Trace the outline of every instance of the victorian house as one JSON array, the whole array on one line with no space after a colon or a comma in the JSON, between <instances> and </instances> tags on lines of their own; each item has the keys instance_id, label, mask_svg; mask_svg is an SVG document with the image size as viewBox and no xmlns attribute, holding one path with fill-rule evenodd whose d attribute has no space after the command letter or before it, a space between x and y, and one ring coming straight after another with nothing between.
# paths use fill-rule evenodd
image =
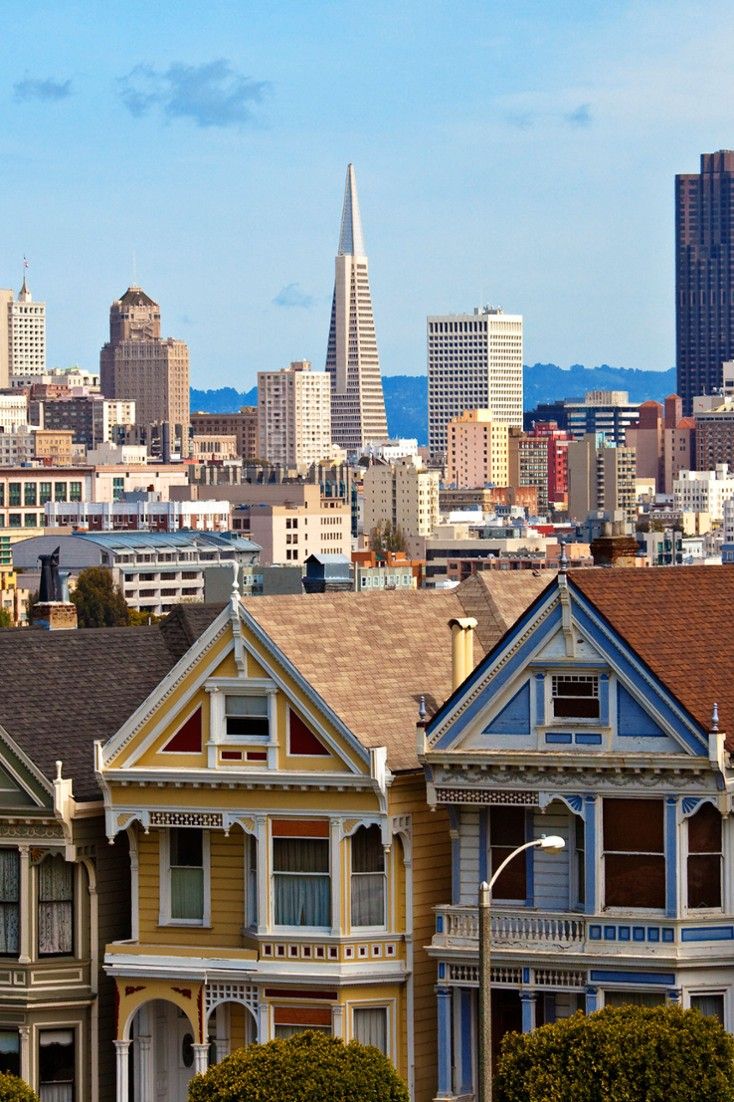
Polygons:
<instances>
[{"instance_id":1,"label":"victorian house","mask_svg":"<svg viewBox=\"0 0 734 1102\"><path fill-rule=\"evenodd\" d=\"M451 643L448 622L473 616L472 665L494 644L546 583L530 576L473 580L456 591L264 597L242 604L235 596L142 702L96 750L96 774L105 800L107 836L130 862L132 903L129 936L109 938L103 963L116 988L116 1095L118 1102L171 1102L184 1097L189 1078L237 1047L310 1028L376 1045L390 1057L409 1083L413 1098L426 1102L436 1093L435 967L425 948L430 943L436 907L451 897L451 846L447 810L430 810L415 741L416 722L451 692Z\"/></svg>"},{"instance_id":2,"label":"victorian house","mask_svg":"<svg viewBox=\"0 0 734 1102\"><path fill-rule=\"evenodd\" d=\"M451 827L452 879L450 892L438 908L430 953L436 964L438 1032L438 1098L474 1098L477 1084L478 888L519 845L545 835L562 835L567 846L560 854L531 848L511 862L495 884L491 906L492 1008L495 1044L508 1029L526 1029L584 1010L627 1002L649 1005L670 1001L717 1016L734 1032L734 837L731 812L734 778L726 732L734 732L734 644L728 604L734 597L734 573L729 566L673 569L581 570L559 574L473 670L469 662L472 620L455 623L455 691L419 731L419 755L425 767L429 805L448 814Z\"/></svg>"},{"instance_id":3,"label":"victorian house","mask_svg":"<svg viewBox=\"0 0 734 1102\"><path fill-rule=\"evenodd\" d=\"M185 651L214 612L203 608L180 611L158 628L129 629L0 631L0 964L0 1070L21 1075L48 1102L94 1102L114 1097L114 984L104 975L101 958L107 941L130 934L129 858L124 837L114 850L107 842L101 793L94 772L94 739L107 738L156 686ZM59 606L60 610L73 618L73 606Z\"/></svg>"}]
</instances>

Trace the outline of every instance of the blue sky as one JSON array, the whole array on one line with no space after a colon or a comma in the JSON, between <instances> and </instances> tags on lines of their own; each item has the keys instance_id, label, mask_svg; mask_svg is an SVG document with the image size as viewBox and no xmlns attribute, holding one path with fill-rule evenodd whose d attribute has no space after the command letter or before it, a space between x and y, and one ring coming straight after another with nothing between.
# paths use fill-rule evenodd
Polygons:
<instances>
[{"instance_id":1,"label":"blue sky","mask_svg":"<svg viewBox=\"0 0 734 1102\"><path fill-rule=\"evenodd\" d=\"M24 255L29 256L31 290L48 303L49 363L95 367L106 334L109 304L136 278L161 305L164 333L189 341L194 385L250 387L258 369L273 369L304 356L323 369L346 162L356 163L383 372L417 374L425 370L425 316L490 302L525 315L526 360L667 369L674 361L672 176L697 169L700 152L734 145L731 75L734 33L730 2L575 0L344 2L328 0L107 3L39 0L4 21L0 75L0 286L19 285Z\"/></svg>"}]
</instances>

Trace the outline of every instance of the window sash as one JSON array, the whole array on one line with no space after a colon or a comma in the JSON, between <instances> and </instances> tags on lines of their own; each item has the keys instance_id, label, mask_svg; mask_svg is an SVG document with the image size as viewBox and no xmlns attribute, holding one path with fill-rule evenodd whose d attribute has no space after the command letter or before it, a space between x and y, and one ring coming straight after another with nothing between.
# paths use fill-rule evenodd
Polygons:
<instances>
[{"instance_id":1,"label":"window sash","mask_svg":"<svg viewBox=\"0 0 734 1102\"><path fill-rule=\"evenodd\" d=\"M351 883L351 926L356 927L384 927L386 923L385 903L386 899L386 873L358 873L352 872Z\"/></svg>"},{"instance_id":2,"label":"window sash","mask_svg":"<svg viewBox=\"0 0 734 1102\"><path fill-rule=\"evenodd\" d=\"M267 739L269 735L269 701L267 696L245 696L225 695L225 729L228 736L263 739Z\"/></svg>"},{"instance_id":3,"label":"window sash","mask_svg":"<svg viewBox=\"0 0 734 1102\"><path fill-rule=\"evenodd\" d=\"M170 902L170 919L176 921L203 922L205 915L205 864L204 852L205 846L204 831L199 828L170 828L168 835L168 843Z\"/></svg>"},{"instance_id":4,"label":"window sash","mask_svg":"<svg viewBox=\"0 0 734 1102\"><path fill-rule=\"evenodd\" d=\"M599 678L595 675L567 675L551 675L551 694L553 714L554 718L598 719L600 715L599 688Z\"/></svg>"},{"instance_id":5,"label":"window sash","mask_svg":"<svg viewBox=\"0 0 734 1102\"><path fill-rule=\"evenodd\" d=\"M0 849L0 955L18 956L19 951L20 907L20 861L18 849Z\"/></svg>"},{"instance_id":6,"label":"window sash","mask_svg":"<svg viewBox=\"0 0 734 1102\"><path fill-rule=\"evenodd\" d=\"M386 1007L371 1007L367 1008L353 1008L353 1035L355 1040L364 1045L373 1046L386 1055L388 1051L388 1038L387 1034L388 1014Z\"/></svg>"},{"instance_id":7,"label":"window sash","mask_svg":"<svg viewBox=\"0 0 734 1102\"><path fill-rule=\"evenodd\" d=\"M67 955L73 953L73 888L74 866L64 860L62 855L45 858L38 867L38 948L39 956L52 955Z\"/></svg>"}]
</instances>

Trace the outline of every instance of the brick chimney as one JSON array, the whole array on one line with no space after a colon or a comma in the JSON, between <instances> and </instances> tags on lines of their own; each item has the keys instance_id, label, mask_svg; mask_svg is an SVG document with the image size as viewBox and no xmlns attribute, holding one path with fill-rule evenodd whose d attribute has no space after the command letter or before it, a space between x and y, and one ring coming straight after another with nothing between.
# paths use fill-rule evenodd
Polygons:
<instances>
[{"instance_id":1,"label":"brick chimney","mask_svg":"<svg viewBox=\"0 0 734 1102\"><path fill-rule=\"evenodd\" d=\"M78 625L76 606L71 602L46 602L34 604L31 615L31 627L40 628L51 631L76 629Z\"/></svg>"}]
</instances>

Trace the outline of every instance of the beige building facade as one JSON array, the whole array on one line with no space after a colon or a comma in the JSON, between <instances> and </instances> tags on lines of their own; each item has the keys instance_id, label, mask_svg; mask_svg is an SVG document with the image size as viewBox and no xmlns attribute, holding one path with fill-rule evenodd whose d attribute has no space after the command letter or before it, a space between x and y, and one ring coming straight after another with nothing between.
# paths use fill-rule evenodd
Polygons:
<instances>
[{"instance_id":1,"label":"beige building facade","mask_svg":"<svg viewBox=\"0 0 734 1102\"><path fill-rule=\"evenodd\" d=\"M34 301L25 278L16 300L11 289L0 289L0 387L8 387L13 377L26 376L34 379L46 372L46 303Z\"/></svg>"},{"instance_id":2,"label":"beige building facade","mask_svg":"<svg viewBox=\"0 0 734 1102\"><path fill-rule=\"evenodd\" d=\"M484 409L466 410L460 417L449 422L447 429L447 452L445 481L458 489L480 488L490 483L499 486L508 485L508 425L493 420L491 411Z\"/></svg>"},{"instance_id":3,"label":"beige building facade","mask_svg":"<svg viewBox=\"0 0 734 1102\"><path fill-rule=\"evenodd\" d=\"M327 372L313 372L309 360L292 361L289 367L278 371L258 373L258 456L271 463L296 468L317 463L331 454L331 382Z\"/></svg>"},{"instance_id":4,"label":"beige building facade","mask_svg":"<svg viewBox=\"0 0 734 1102\"><path fill-rule=\"evenodd\" d=\"M263 565L302 565L310 554L340 554L350 558L352 550L351 521L351 506L343 500L322 496L319 485L304 484L293 486L257 486L201 487L202 492L240 502L233 512L232 529L261 546L260 561ZM234 491L225 495L223 490Z\"/></svg>"},{"instance_id":5,"label":"beige building facade","mask_svg":"<svg viewBox=\"0 0 734 1102\"><path fill-rule=\"evenodd\" d=\"M194 433L207 436L234 435L237 441L237 455L244 460L258 458L258 412L256 406L245 406L235 413L219 413L197 412L191 413L191 423Z\"/></svg>"},{"instance_id":6,"label":"beige building facade","mask_svg":"<svg viewBox=\"0 0 734 1102\"><path fill-rule=\"evenodd\" d=\"M569 513L572 519L583 521L590 512L602 511L611 515L621 511L628 522L633 523L637 515L636 486L636 456L634 447L616 446L605 439L601 433L589 433L580 440L570 442L568 449L568 483Z\"/></svg>"},{"instance_id":7,"label":"beige building facade","mask_svg":"<svg viewBox=\"0 0 734 1102\"><path fill-rule=\"evenodd\" d=\"M439 471L428 470L418 457L407 457L393 464L377 464L366 469L363 480L364 506L364 531L367 538L383 521L391 521L393 525L401 530L405 538L405 551L413 558L420 557L422 541L431 534L439 518Z\"/></svg>"},{"instance_id":8,"label":"beige building facade","mask_svg":"<svg viewBox=\"0 0 734 1102\"><path fill-rule=\"evenodd\" d=\"M186 450L190 420L189 361L188 347L183 341L160 338L160 308L141 288L132 286L110 308L110 340L102 349L100 356L101 389L106 398L133 400L136 405L136 425L146 433L151 426L166 423L172 426L171 445L175 451L173 426L180 426L179 446Z\"/></svg>"}]
</instances>

